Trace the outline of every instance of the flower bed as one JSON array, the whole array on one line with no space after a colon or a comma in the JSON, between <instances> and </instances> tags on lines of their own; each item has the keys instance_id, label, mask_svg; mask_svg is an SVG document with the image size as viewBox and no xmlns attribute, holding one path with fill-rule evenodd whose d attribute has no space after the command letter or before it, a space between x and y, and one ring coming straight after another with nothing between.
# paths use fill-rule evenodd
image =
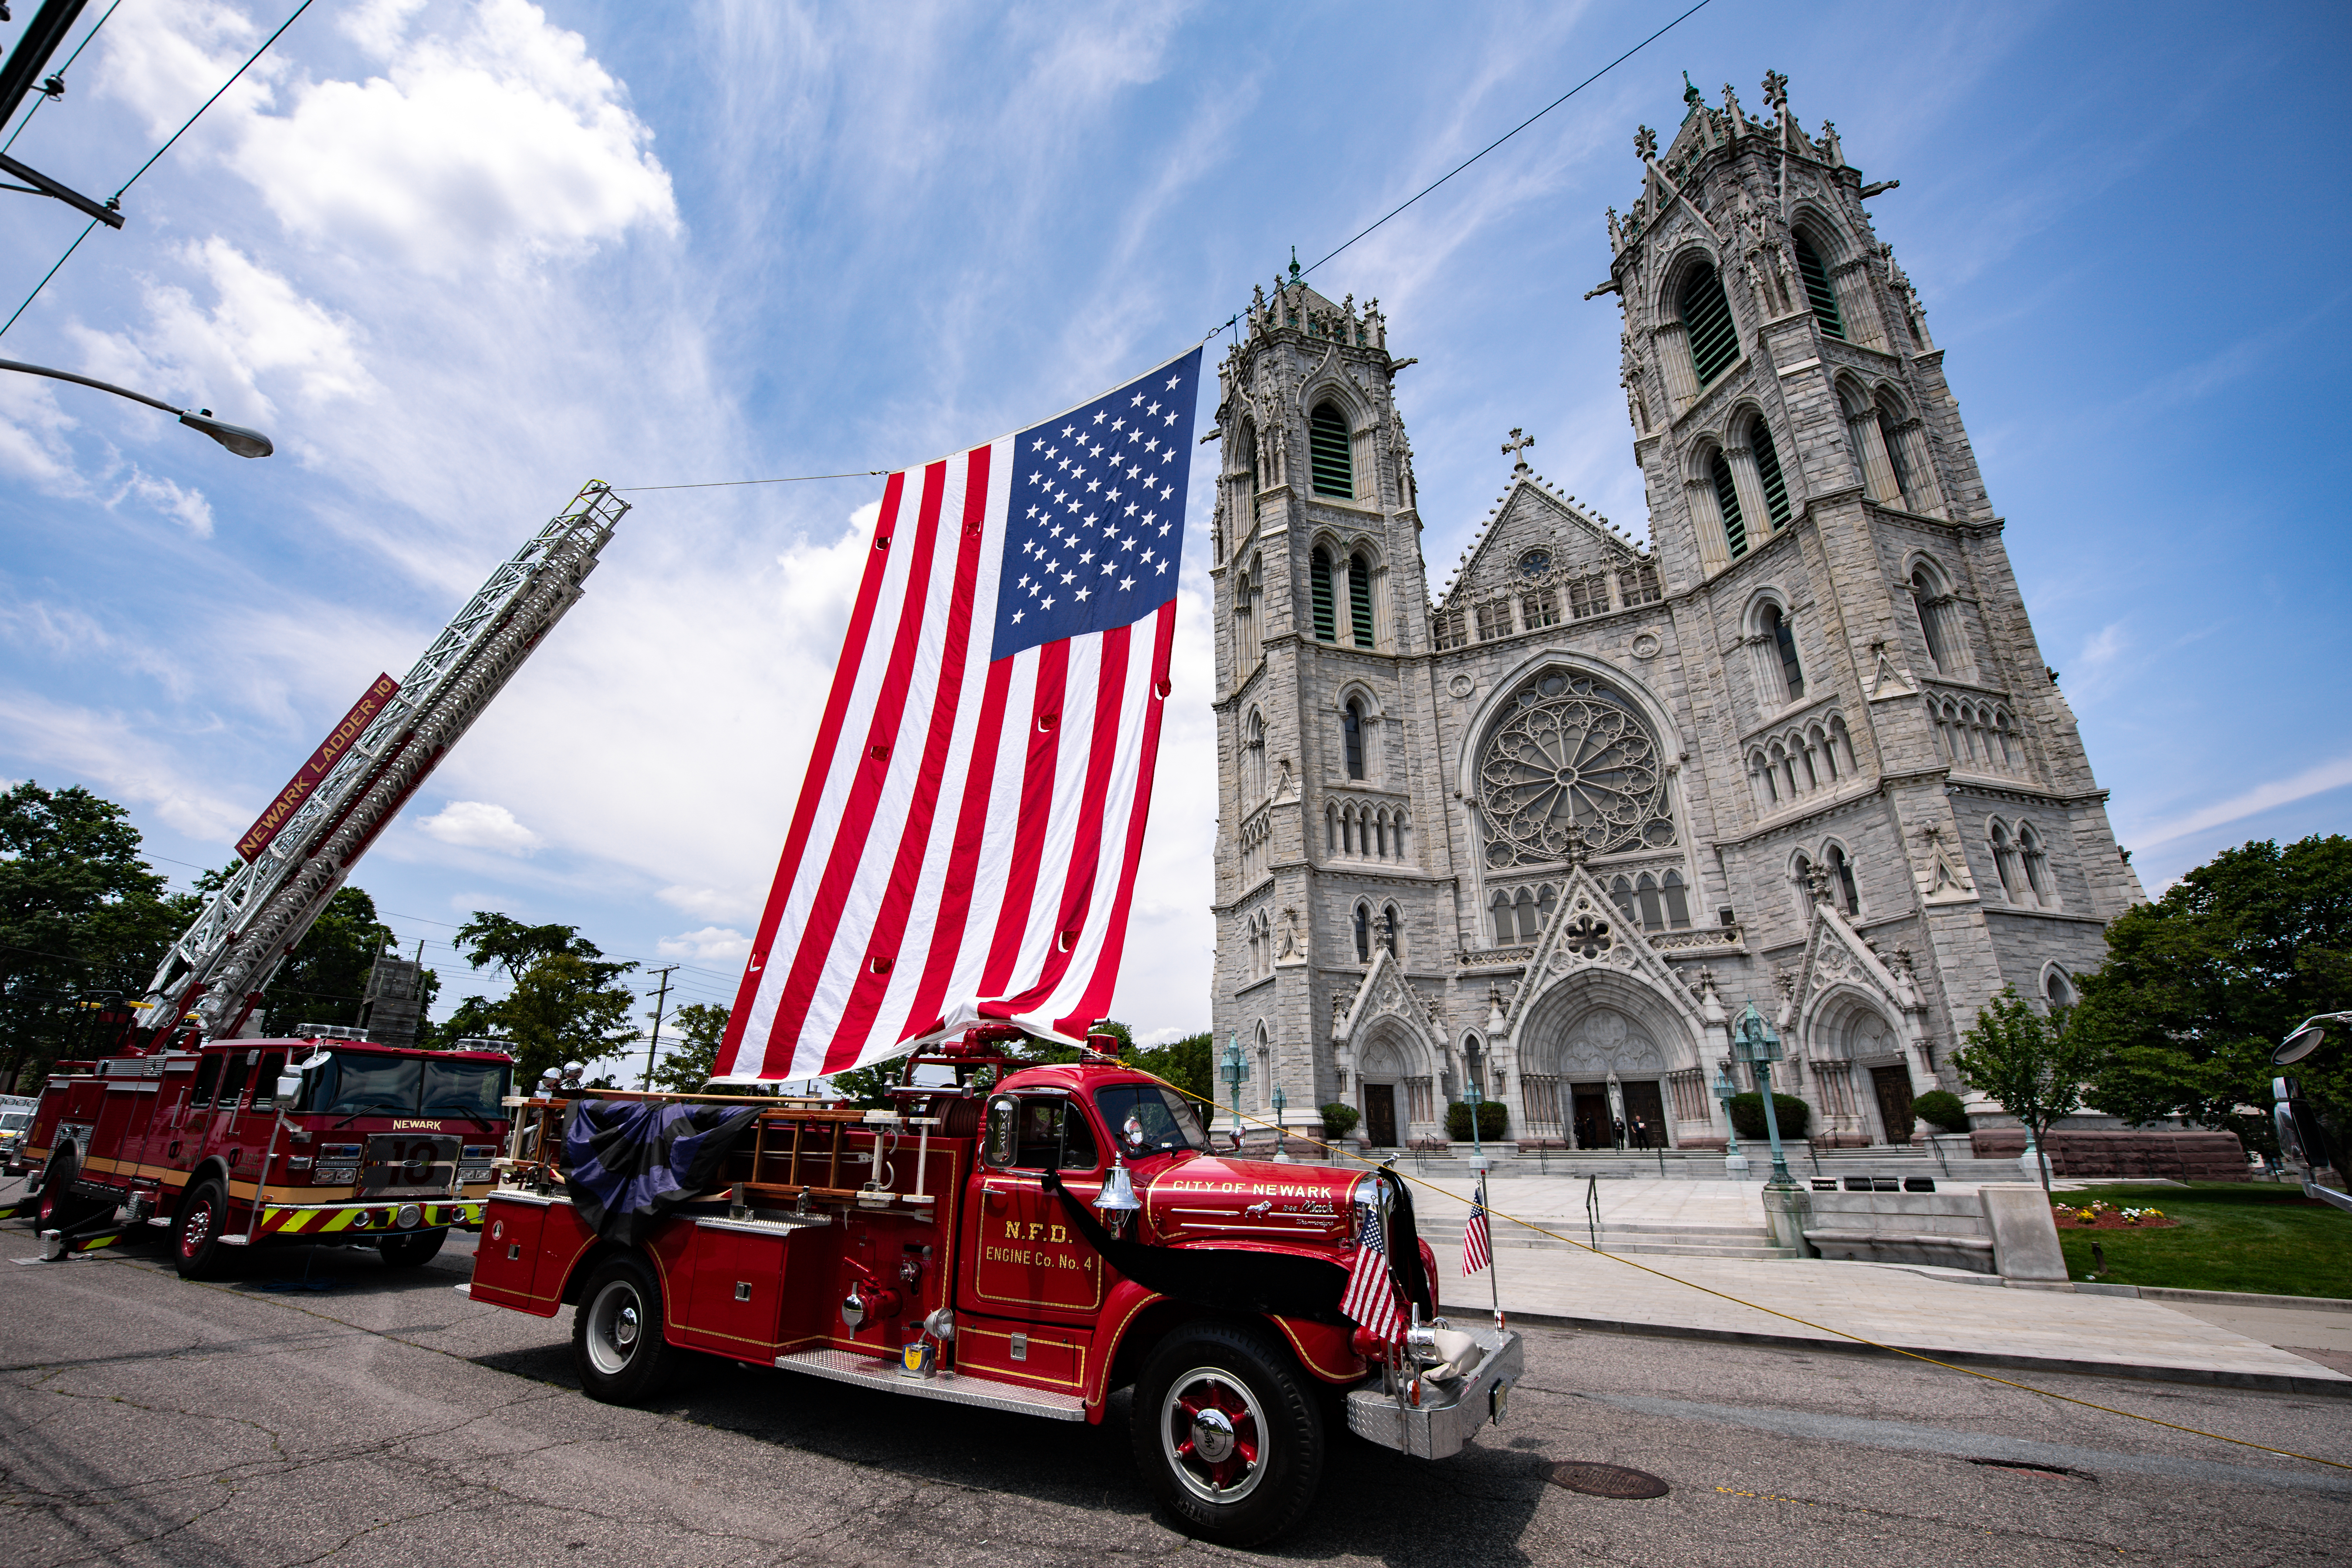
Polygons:
<instances>
[{"instance_id":1,"label":"flower bed","mask_svg":"<svg viewBox=\"0 0 2352 1568\"><path fill-rule=\"evenodd\" d=\"M2084 1205L2053 1204L2053 1221L2060 1230L2084 1230L2155 1229L2176 1226L2179 1223L2155 1207L2117 1206L2096 1199Z\"/></svg>"}]
</instances>

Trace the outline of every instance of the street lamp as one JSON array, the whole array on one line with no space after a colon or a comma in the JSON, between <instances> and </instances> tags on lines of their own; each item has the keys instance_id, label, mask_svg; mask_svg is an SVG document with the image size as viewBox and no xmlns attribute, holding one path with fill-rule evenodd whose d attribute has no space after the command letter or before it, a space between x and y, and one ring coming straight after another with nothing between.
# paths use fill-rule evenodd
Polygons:
<instances>
[{"instance_id":1,"label":"street lamp","mask_svg":"<svg viewBox=\"0 0 2352 1568\"><path fill-rule=\"evenodd\" d=\"M1748 1162L1740 1148L1729 1109L1729 1103L1738 1091L1737 1083L1729 1075L1730 1061L1727 1058L1719 1066L1711 1086L1725 1115L1728 1142L1725 1163L1727 1176L1733 1179L1744 1179L1748 1173Z\"/></svg>"},{"instance_id":2,"label":"street lamp","mask_svg":"<svg viewBox=\"0 0 2352 1568\"><path fill-rule=\"evenodd\" d=\"M1732 1038L1736 1058L1753 1067L1765 1112L1772 1159L1772 1174L1769 1186L1793 1189L1795 1184L1786 1165L1779 1131L1771 1083L1770 1066L1784 1056L1780 1037L1750 1000L1738 1020Z\"/></svg>"},{"instance_id":3,"label":"street lamp","mask_svg":"<svg viewBox=\"0 0 2352 1568\"><path fill-rule=\"evenodd\" d=\"M61 380L98 389L174 415L180 423L210 437L236 455L251 459L273 455L272 440L261 432L216 419L209 409L184 410L142 394L79 374L11 360L0 359L0 370L7 370Z\"/></svg>"},{"instance_id":4,"label":"street lamp","mask_svg":"<svg viewBox=\"0 0 2352 1568\"><path fill-rule=\"evenodd\" d=\"M1271 1103L1276 1124L1276 1142L1273 1160L1277 1163L1289 1163L1286 1149L1286 1129L1284 1119L1286 1099L1284 1089L1278 1083L1271 1091Z\"/></svg>"},{"instance_id":5,"label":"street lamp","mask_svg":"<svg viewBox=\"0 0 2352 1568\"><path fill-rule=\"evenodd\" d=\"M1229 1033L1229 1046L1220 1066L1220 1075L1230 1089L1233 1119L1232 1137L1234 1147L1238 1149L1242 1142L1241 1086L1249 1078L1250 1068L1239 1047L1237 1032Z\"/></svg>"}]
</instances>

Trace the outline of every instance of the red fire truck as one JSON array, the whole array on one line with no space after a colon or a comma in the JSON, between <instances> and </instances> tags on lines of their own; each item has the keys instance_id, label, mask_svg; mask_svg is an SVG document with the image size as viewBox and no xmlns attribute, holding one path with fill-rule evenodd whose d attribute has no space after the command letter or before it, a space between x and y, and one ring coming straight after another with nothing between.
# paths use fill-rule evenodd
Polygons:
<instances>
[{"instance_id":1,"label":"red fire truck","mask_svg":"<svg viewBox=\"0 0 2352 1568\"><path fill-rule=\"evenodd\" d=\"M1455 1453L1502 1410L1523 1358L1517 1337L1498 1324L1457 1328L1435 1318L1431 1251L1414 1234L1410 1199L1394 1173L1244 1159L1213 1152L1187 1103L1158 1081L1097 1053L1080 1065L1006 1069L1000 1051L1019 1031L987 1026L911 1064L950 1068L954 1083L896 1088L887 1110L796 1100L645 1096L615 1098L735 1115L730 1142L658 1212L619 1216L594 1178L660 1164L660 1152L584 1156L583 1124L632 1107L541 1096L520 1100L500 1184L488 1199L470 1298L549 1318L571 1304L577 1374L592 1397L622 1404L648 1396L686 1351L926 1398L1069 1421L1100 1422L1113 1391L1133 1387L1131 1436L1139 1465L1170 1512L1191 1532L1234 1546L1262 1543L1297 1522L1316 1494L1329 1444L1341 1426L1386 1447L1432 1459ZM1339 1309L1361 1238L1378 1235L1409 1325L1391 1342L1349 1321Z\"/></svg>"},{"instance_id":2,"label":"red fire truck","mask_svg":"<svg viewBox=\"0 0 2352 1568\"><path fill-rule=\"evenodd\" d=\"M328 1037L215 1041L197 1048L56 1064L39 1099L22 1157L40 1169L31 1216L57 1251L116 1233L109 1218L169 1229L174 1264L184 1277L204 1278L220 1268L228 1248L285 1242L372 1246L394 1267L417 1267L437 1254L450 1227L477 1228L505 1131L512 1059L499 1050L434 1052Z\"/></svg>"}]
</instances>

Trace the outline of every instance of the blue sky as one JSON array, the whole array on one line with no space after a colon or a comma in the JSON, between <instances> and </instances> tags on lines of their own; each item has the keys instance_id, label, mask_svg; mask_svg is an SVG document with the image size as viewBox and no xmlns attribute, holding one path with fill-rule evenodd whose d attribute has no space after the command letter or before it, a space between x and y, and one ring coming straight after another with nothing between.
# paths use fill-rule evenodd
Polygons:
<instances>
[{"instance_id":1,"label":"blue sky","mask_svg":"<svg viewBox=\"0 0 2352 1568\"><path fill-rule=\"evenodd\" d=\"M899 467L1013 429L1182 349L1297 253L1310 261L1651 31L1673 10L1620 5L932 7L320 0L125 198L126 228L95 233L0 343L0 355L96 374L270 431L278 455L244 463L149 411L84 391L0 374L0 778L82 784L126 803L174 879L226 860L233 837L380 669L399 675L489 568L592 475L625 486ZM2152 889L2229 844L2342 829L2352 797L2342 467L2347 206L2334 90L2352 28L2343 7L1714 3L1315 277L1323 292L1382 300L1417 459L1433 581L1442 581L1508 475L1499 439L1525 426L1538 471L1639 534L1644 519L1618 380L1615 302L1581 300L1609 265L1601 210L1637 193L1633 128L1676 121L1682 76L1758 108L1766 68L1786 71L1800 121L1832 119L1867 178L1902 180L1872 210L1927 305L2042 646L2077 714L2120 837ZM473 909L575 924L614 953L683 965L672 1000L729 1000L801 774L878 480L640 494L586 596L354 877L463 995L446 938ZM124 0L12 152L81 188L111 192L292 5ZM1214 808L1203 498L1196 473L1177 685L1118 1014L1158 1037L1206 1026ZM82 226L58 205L0 192L0 313L14 308Z\"/></svg>"}]
</instances>

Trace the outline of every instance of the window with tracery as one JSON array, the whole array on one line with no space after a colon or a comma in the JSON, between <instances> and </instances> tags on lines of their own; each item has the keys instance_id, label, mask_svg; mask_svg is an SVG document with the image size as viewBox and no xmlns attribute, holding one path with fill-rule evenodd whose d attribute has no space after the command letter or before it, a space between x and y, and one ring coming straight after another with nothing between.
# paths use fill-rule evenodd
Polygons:
<instances>
[{"instance_id":1,"label":"window with tracery","mask_svg":"<svg viewBox=\"0 0 2352 1568\"><path fill-rule=\"evenodd\" d=\"M1353 921L1353 934L1358 961L1369 964L1371 955L1370 914L1369 905L1360 902L1355 908Z\"/></svg>"},{"instance_id":2,"label":"window with tracery","mask_svg":"<svg viewBox=\"0 0 2352 1568\"><path fill-rule=\"evenodd\" d=\"M1352 699L1345 706L1342 712L1343 750L1347 776L1351 779L1360 780L1366 777L1362 711L1359 702Z\"/></svg>"},{"instance_id":3,"label":"window with tracery","mask_svg":"<svg viewBox=\"0 0 2352 1568\"><path fill-rule=\"evenodd\" d=\"M1587 853L1671 847L1676 840L1666 794L1664 763L1653 734L1625 697L1586 676L1555 668L1527 679L1512 696L1481 749L1478 774L1486 839L1485 856L1489 868L1553 863L1568 858L1571 826L1580 832Z\"/></svg>"}]
</instances>

